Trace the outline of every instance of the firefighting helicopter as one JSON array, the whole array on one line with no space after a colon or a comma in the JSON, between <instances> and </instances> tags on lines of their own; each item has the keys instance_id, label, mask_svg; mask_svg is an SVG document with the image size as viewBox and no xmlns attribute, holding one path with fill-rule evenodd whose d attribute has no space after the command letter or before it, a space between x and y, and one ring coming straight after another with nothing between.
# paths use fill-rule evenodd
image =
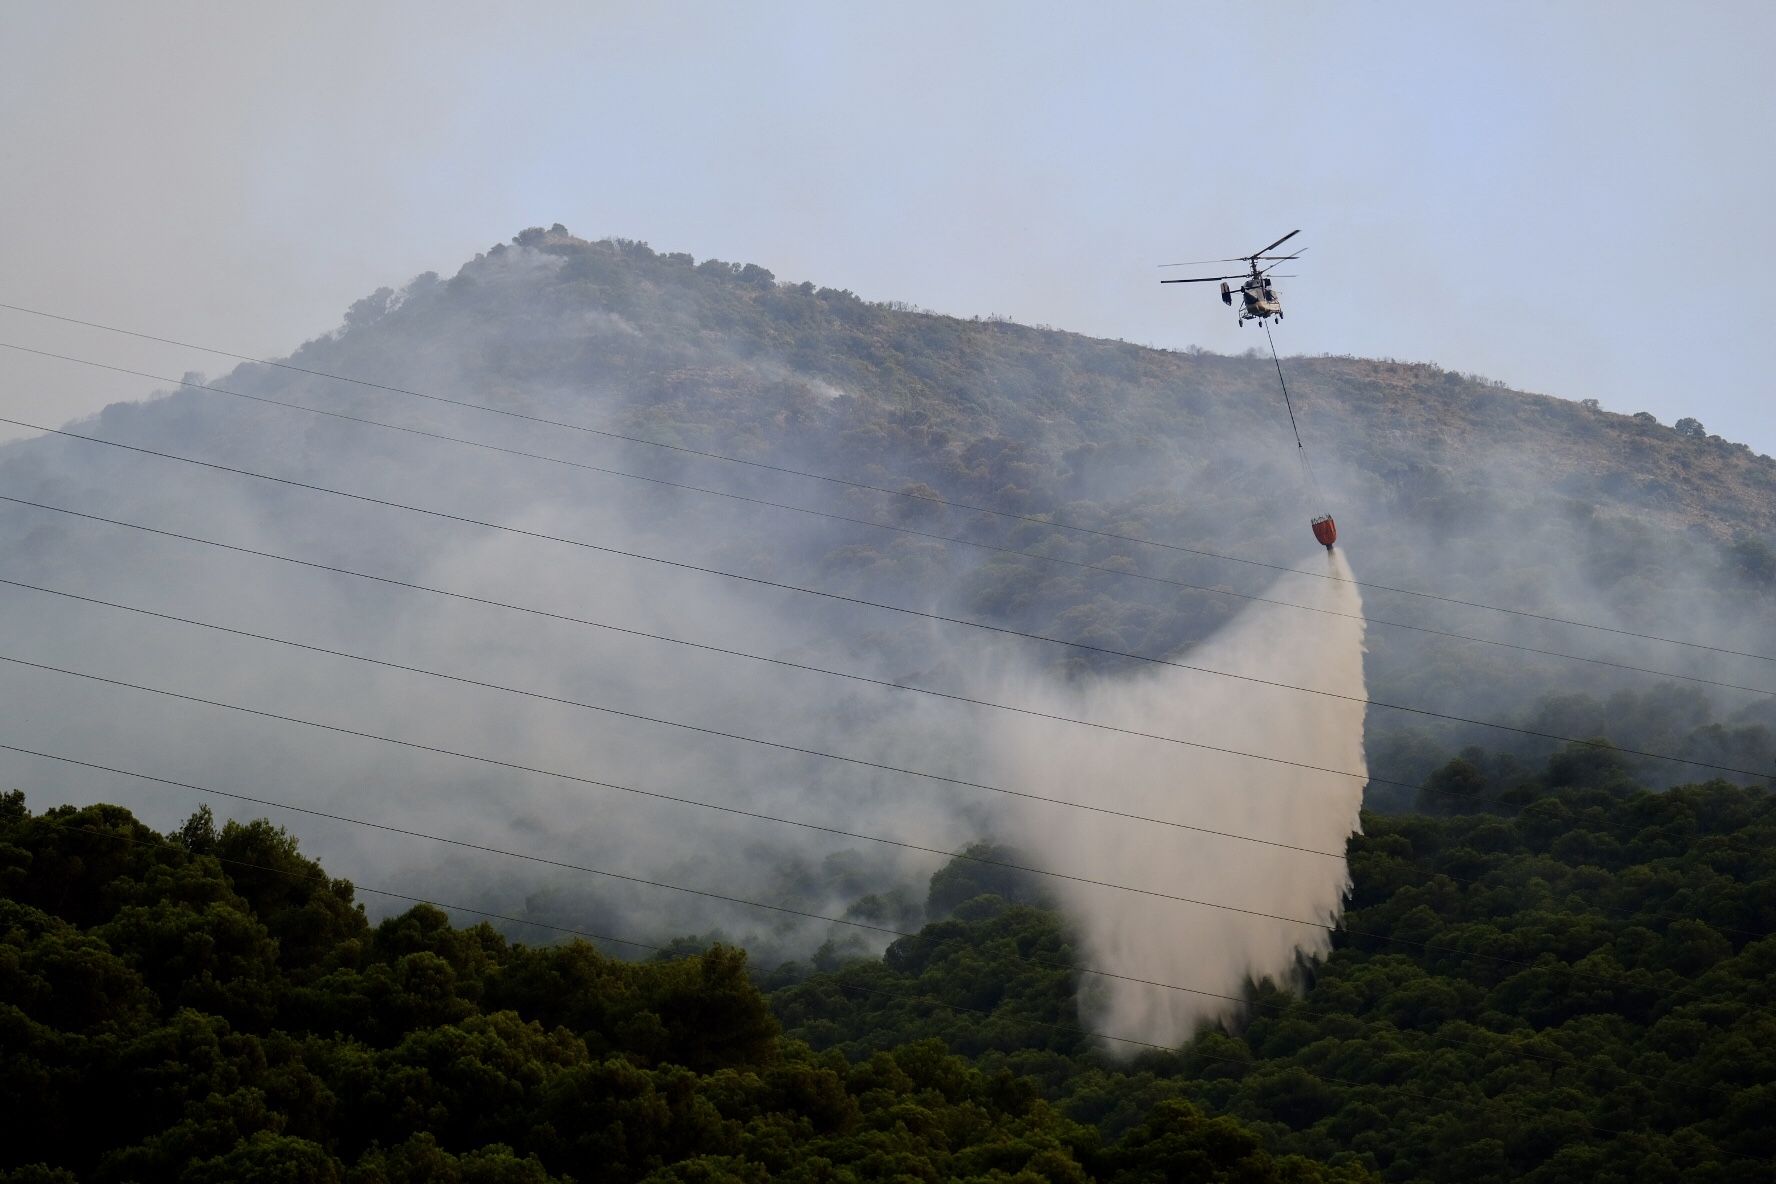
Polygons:
<instances>
[{"instance_id":1,"label":"firefighting helicopter","mask_svg":"<svg viewBox=\"0 0 1776 1184\"><path fill-rule=\"evenodd\" d=\"M1273 316L1280 322L1283 318L1281 302L1272 282L1272 278L1289 278L1269 275L1281 262L1298 258L1304 252L1300 250L1288 255L1270 255L1271 251L1299 233L1298 228L1250 256L1160 265L1165 267L1180 266L1196 266L1229 262L1246 262L1250 273L1162 280L1161 283L1221 282L1221 299L1230 307L1233 303L1233 290L1226 281L1233 279L1244 279L1239 291L1243 301L1236 321L1241 328L1247 320L1265 321ZM1269 261L1269 266L1262 269L1258 267L1259 261Z\"/></svg>"},{"instance_id":2,"label":"firefighting helicopter","mask_svg":"<svg viewBox=\"0 0 1776 1184\"><path fill-rule=\"evenodd\" d=\"M1226 305L1233 305L1233 292L1226 280L1243 279L1240 290L1242 301L1237 322L1241 328L1247 320L1256 320L1265 325L1268 335L1268 319L1274 316L1279 323L1283 318L1281 302L1272 282L1271 273L1281 262L1298 258L1304 250L1285 255L1274 255L1270 253L1300 232L1298 228L1251 255L1236 258L1161 265L1166 266L1199 266L1216 263L1245 262L1250 273L1243 276L1238 274L1163 280L1162 283L1201 282L1221 282L1221 298ZM1318 502L1322 496L1308 457L1273 341L1272 352L1283 397L1297 444L1297 456L1303 471L1304 486ZM1330 513L1313 516L1309 525L1314 538L1331 555L1338 537L1336 523ZM1269 265L1260 269L1259 262Z\"/></svg>"}]
</instances>

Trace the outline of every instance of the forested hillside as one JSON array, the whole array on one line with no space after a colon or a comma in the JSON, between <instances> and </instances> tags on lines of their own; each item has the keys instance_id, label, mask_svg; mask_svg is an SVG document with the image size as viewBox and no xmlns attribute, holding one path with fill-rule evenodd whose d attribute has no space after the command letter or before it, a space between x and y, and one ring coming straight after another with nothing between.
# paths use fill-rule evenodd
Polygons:
<instances>
[{"instance_id":1,"label":"forested hillside","mask_svg":"<svg viewBox=\"0 0 1776 1184\"><path fill-rule=\"evenodd\" d=\"M0 1146L0 1179L10 1184L86 1181L351 1182L743 1181L1048 1180L1363 1181L1364 1173L1271 1154L1247 1127L1176 1100L1156 1107L1112 1138L1045 1100L1036 1082L971 1063L935 1040L889 1042L889 1050L850 1057L783 1037L739 950L719 948L668 961L623 963L580 941L540 948L511 944L486 924L460 929L429 905L369 925L347 882L331 879L267 823L215 825L206 810L170 837L154 834L117 806L62 809L31 818L16 791L0 807L0 1095L10 1133Z\"/></svg>"},{"instance_id":2,"label":"forested hillside","mask_svg":"<svg viewBox=\"0 0 1776 1184\"><path fill-rule=\"evenodd\" d=\"M162 837L113 806L30 815L14 793L0 822L0 994L8 1180L219 1180L1021 1180L1762 1181L1776 1147L1768 1117L1776 1092L1776 804L1767 792L1714 783L1652 793L1631 784L1618 762L1586 749L1505 785L1482 785L1486 754L1468 754L1438 775L1473 792L1431 814L1371 817L1352 844L1353 904L1333 957L1308 970L1305 993L1255 984L1239 1021L1207 1030L1185 1048L1118 1060L1078 1023L1071 935L1026 879L958 862L932 878L933 923L876 958L813 974L807 966L754 967L725 947L655 961L619 962L582 943L515 945L484 924L462 929L424 904L371 926L352 896L268 823L214 825L206 811Z\"/></svg>"},{"instance_id":3,"label":"forested hillside","mask_svg":"<svg viewBox=\"0 0 1776 1184\"><path fill-rule=\"evenodd\" d=\"M341 327L274 364L249 363L0 450L4 733L0 817L0 1028L8 1181L117 1180L1536 1180L1763 1180L1776 1098L1771 771L1776 764L1776 462L1710 435L1417 364L1283 353L1320 488L1304 485L1269 354L1225 357L930 313L622 240L588 242L553 227L357 303ZM1081 952L1111 947L1171 965L1114 980L1206 1001L1159 1042L1100 1024L1112 979ZM1308 537L1310 515L1335 511L1351 584ZM1125 894L1090 915L1071 885Z\"/></svg>"},{"instance_id":4,"label":"forested hillside","mask_svg":"<svg viewBox=\"0 0 1776 1184\"><path fill-rule=\"evenodd\" d=\"M852 1056L936 1035L984 1065L1034 1077L1062 1112L1116 1135L1164 1099L1182 1099L1252 1124L1273 1148L1375 1171L1388 1181L1751 1180L1764 1177L1776 1145L1764 1114L1776 1099L1776 803L1767 792L1714 783L1651 793L1633 784L1610 754L1580 749L1555 756L1545 768L1495 781L1475 772L1498 758L1472 751L1432 777L1429 814L1368 814L1350 849L1353 891L1333 956L1305 970L1305 992L1255 986L1244 1021L1208 1030L1179 1054L1147 1050L1124 1070L1105 1067L1098 1042L1065 1025L1066 975L1022 962L1032 950L1065 951L1067 935L1037 898L979 897L875 962L815 976L774 997L791 1033Z\"/></svg>"}]
</instances>

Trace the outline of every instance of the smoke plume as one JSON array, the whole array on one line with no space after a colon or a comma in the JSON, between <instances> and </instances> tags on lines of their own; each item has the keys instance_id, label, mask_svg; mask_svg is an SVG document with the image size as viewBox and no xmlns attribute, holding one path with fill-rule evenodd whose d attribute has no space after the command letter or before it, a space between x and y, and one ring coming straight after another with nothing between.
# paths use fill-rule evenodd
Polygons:
<instances>
[{"instance_id":1,"label":"smoke plume","mask_svg":"<svg viewBox=\"0 0 1776 1184\"><path fill-rule=\"evenodd\" d=\"M1086 975L1082 985L1082 1021L1102 1033L1171 1046L1188 1038L1197 1024L1227 1011L1248 980L1290 980L1303 957L1324 954L1349 881L1342 854L1347 836L1357 828L1364 778L1364 632L1359 594L1341 554L1328 559L1337 581L1285 576L1278 594L1326 614L1256 604L1189 655L1190 664L1325 691L1339 699L1170 667L1044 691L1041 709L1354 774L1345 776L1083 728L1003 739L998 752L1011 780L1046 795L1333 854L1337 858L1145 822L1039 804L1019 813L1019 839L1047 868L1241 910L1234 911L1071 881L1060 882L1059 895L1080 933L1082 963L1125 978Z\"/></svg>"}]
</instances>

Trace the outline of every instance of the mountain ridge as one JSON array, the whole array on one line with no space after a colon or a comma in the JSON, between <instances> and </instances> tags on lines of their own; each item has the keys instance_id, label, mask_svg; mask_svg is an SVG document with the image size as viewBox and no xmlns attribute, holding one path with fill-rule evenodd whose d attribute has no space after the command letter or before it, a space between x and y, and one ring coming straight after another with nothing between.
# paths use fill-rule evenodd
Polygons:
<instances>
[{"instance_id":1,"label":"mountain ridge","mask_svg":"<svg viewBox=\"0 0 1776 1184\"><path fill-rule=\"evenodd\" d=\"M1339 418L1315 425L1313 415L1335 409L1329 403L1368 390L1370 442L1387 444L1396 432L1406 433L1424 451L1468 442L1439 438L1518 428L1507 444L1529 443L1551 429L1583 429L1625 460L1662 462L1655 471L1621 472L1622 467L1568 442L1558 459L1586 464L1566 479L1569 494L1628 500L1672 525L1699 525L1718 538L1776 527L1776 460L1718 436L1682 434L1642 413L1605 411L1562 396L1526 391L1429 362L1284 353L1310 438L1318 434L1355 448L1364 436ZM991 316L968 317L926 310L898 301L865 301L845 290L779 280L763 266L653 251L646 243L624 239L580 240L558 225L547 232L535 227L467 263L447 285L473 283L477 267L526 250L578 262L581 276L601 274L587 259L602 254L642 283L672 284L694 274L730 300L753 306L793 330L805 329L821 313L855 347L818 360L802 350L797 362L815 361L814 373L851 381L929 339L935 325L965 334L959 344L970 355L987 356L1006 339L1021 345L1047 339L1088 354L1054 376L1088 385L1095 376L1126 373L1136 361L1149 376L1185 384L1238 377L1242 393L1277 395L1258 348L1228 356L1194 348L1173 350ZM400 306L389 288L356 304L341 330L367 327ZM927 394L943 379L957 378L926 366L926 372L891 376ZM621 311L635 296L620 284L607 288L623 331L644 332ZM327 354L335 333L303 344L290 358ZM731 312L711 318L717 338L739 321ZM772 331L762 343L795 349L791 335ZM1381 427L1375 420L1411 415L1407 423ZM681 373L663 377L663 388L691 377ZM429 273L417 282L428 289L435 280ZM1484 417L1514 410L1501 421Z\"/></svg>"}]
</instances>

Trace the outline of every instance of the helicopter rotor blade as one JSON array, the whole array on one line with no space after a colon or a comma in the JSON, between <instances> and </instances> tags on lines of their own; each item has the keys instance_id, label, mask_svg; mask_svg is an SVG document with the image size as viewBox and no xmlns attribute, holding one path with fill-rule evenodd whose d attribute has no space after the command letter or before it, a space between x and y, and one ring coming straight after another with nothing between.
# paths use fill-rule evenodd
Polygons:
<instances>
[{"instance_id":1,"label":"helicopter rotor blade","mask_svg":"<svg viewBox=\"0 0 1776 1184\"><path fill-rule=\"evenodd\" d=\"M1187 266L1198 266L1224 262L1250 262L1256 260L1278 260L1298 258L1308 248L1303 248L1291 254L1279 256L1273 256L1263 252L1251 256L1158 264L1157 267L1164 268Z\"/></svg>"},{"instance_id":2,"label":"helicopter rotor blade","mask_svg":"<svg viewBox=\"0 0 1776 1184\"><path fill-rule=\"evenodd\" d=\"M1256 258L1264 255L1300 232L1297 228L1257 252L1246 258Z\"/></svg>"},{"instance_id":3,"label":"helicopter rotor blade","mask_svg":"<svg viewBox=\"0 0 1776 1184\"><path fill-rule=\"evenodd\" d=\"M1260 270L1259 274L1263 274L1272 270L1282 262L1298 259L1301 254L1305 253L1305 247L1302 251L1298 251L1291 255L1275 257L1275 262L1270 263L1268 267Z\"/></svg>"},{"instance_id":4,"label":"helicopter rotor blade","mask_svg":"<svg viewBox=\"0 0 1776 1184\"><path fill-rule=\"evenodd\" d=\"M1174 279L1166 279L1159 281L1163 284L1197 282L1212 282L1226 280L1249 278L1242 275L1227 275L1225 276L1197 277Z\"/></svg>"},{"instance_id":5,"label":"helicopter rotor blade","mask_svg":"<svg viewBox=\"0 0 1776 1184\"><path fill-rule=\"evenodd\" d=\"M1160 264L1156 266L1163 267L1194 266L1207 265L1220 262L1246 262L1246 257L1219 259Z\"/></svg>"}]
</instances>

